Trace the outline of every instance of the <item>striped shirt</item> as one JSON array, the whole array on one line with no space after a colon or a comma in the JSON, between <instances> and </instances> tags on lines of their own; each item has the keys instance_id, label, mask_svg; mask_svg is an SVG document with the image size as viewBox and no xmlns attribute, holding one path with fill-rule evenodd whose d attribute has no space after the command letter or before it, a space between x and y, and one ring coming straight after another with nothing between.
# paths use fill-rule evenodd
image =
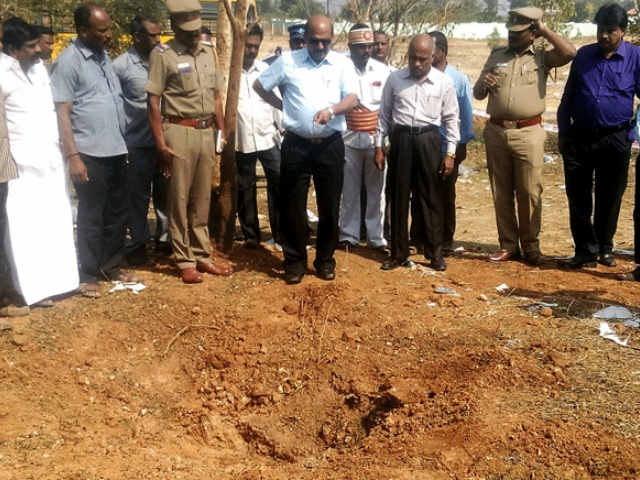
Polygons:
<instances>
[{"instance_id":1,"label":"striped shirt","mask_svg":"<svg viewBox=\"0 0 640 480\"><path fill-rule=\"evenodd\" d=\"M87 47L78 39L58 56L51 70L51 80L54 102L59 103L72 102L71 119L76 147L82 153L97 157L109 157L128 153L123 135L125 130L125 114L121 86L110 59L104 49L99 56Z\"/></svg>"},{"instance_id":2,"label":"striped shirt","mask_svg":"<svg viewBox=\"0 0 640 480\"><path fill-rule=\"evenodd\" d=\"M8 133L4 100L4 93L0 90L0 183L5 183L18 177L17 166L10 153L8 139Z\"/></svg>"}]
</instances>

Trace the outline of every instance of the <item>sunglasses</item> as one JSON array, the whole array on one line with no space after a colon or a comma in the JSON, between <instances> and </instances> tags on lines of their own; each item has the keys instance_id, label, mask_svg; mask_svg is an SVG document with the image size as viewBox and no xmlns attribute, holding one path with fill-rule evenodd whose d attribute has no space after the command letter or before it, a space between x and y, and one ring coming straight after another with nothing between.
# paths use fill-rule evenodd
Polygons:
<instances>
[{"instance_id":1,"label":"sunglasses","mask_svg":"<svg viewBox=\"0 0 640 480\"><path fill-rule=\"evenodd\" d=\"M310 45L315 46L319 46L321 43L324 47L328 47L331 45L332 41L331 39L309 39L307 43Z\"/></svg>"}]
</instances>

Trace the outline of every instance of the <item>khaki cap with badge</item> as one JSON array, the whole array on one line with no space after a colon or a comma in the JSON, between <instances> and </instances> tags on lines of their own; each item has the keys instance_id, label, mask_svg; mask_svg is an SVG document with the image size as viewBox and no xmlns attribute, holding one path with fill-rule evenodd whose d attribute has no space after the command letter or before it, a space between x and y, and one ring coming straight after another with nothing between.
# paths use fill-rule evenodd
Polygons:
<instances>
[{"instance_id":1,"label":"khaki cap with badge","mask_svg":"<svg viewBox=\"0 0 640 480\"><path fill-rule=\"evenodd\" d=\"M506 28L511 31L518 32L523 31L529 28L533 25L542 20L544 13L541 9L534 7L525 7L523 8L515 9L509 11L509 17L506 23Z\"/></svg>"},{"instance_id":2,"label":"khaki cap with badge","mask_svg":"<svg viewBox=\"0 0 640 480\"><path fill-rule=\"evenodd\" d=\"M200 29L202 25L201 15L202 7L197 0L166 0L166 6L172 19L175 23L177 27L184 31L194 31Z\"/></svg>"}]
</instances>

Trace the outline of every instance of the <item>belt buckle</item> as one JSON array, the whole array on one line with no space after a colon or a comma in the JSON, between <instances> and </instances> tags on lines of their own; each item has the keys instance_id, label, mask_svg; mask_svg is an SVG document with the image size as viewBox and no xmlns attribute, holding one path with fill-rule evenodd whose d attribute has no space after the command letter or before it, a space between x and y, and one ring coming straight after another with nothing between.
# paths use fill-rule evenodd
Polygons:
<instances>
[{"instance_id":1,"label":"belt buckle","mask_svg":"<svg viewBox=\"0 0 640 480\"><path fill-rule=\"evenodd\" d=\"M204 129L208 128L208 123L209 119L204 118L202 119L198 119L198 129Z\"/></svg>"},{"instance_id":2,"label":"belt buckle","mask_svg":"<svg viewBox=\"0 0 640 480\"><path fill-rule=\"evenodd\" d=\"M322 138L312 138L310 140L312 144L320 144L325 140Z\"/></svg>"},{"instance_id":3,"label":"belt buckle","mask_svg":"<svg viewBox=\"0 0 640 480\"><path fill-rule=\"evenodd\" d=\"M410 133L415 134L423 133L422 132L422 127L418 127L412 126L410 128Z\"/></svg>"},{"instance_id":4,"label":"belt buckle","mask_svg":"<svg viewBox=\"0 0 640 480\"><path fill-rule=\"evenodd\" d=\"M518 128L518 121L515 121L503 120L503 127L506 128L511 129Z\"/></svg>"}]
</instances>

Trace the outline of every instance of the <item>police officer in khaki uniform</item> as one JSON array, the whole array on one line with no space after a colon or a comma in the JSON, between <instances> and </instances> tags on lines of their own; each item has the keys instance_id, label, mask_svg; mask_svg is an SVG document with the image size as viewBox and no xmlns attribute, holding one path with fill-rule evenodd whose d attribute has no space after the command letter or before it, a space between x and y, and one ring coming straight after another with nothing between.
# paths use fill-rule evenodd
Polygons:
<instances>
[{"instance_id":1,"label":"police officer in khaki uniform","mask_svg":"<svg viewBox=\"0 0 640 480\"><path fill-rule=\"evenodd\" d=\"M496 216L500 247L500 252L489 256L490 261L499 262L520 258L520 246L523 250L525 261L533 265L542 265L546 259L540 250L539 239L542 209L542 181L543 151L546 134L542 126L542 114L545 110L546 80L551 68L567 65L577 53L571 42L550 30L542 21L543 13L539 8L527 7L510 11L506 26L508 30L508 46L495 48L491 53L474 88L474 97L480 101L489 96L487 110L491 117L484 131L487 160ZM534 45L534 40L542 36L552 45L548 47ZM519 209L517 219L514 199Z\"/></svg>"},{"instance_id":2,"label":"police officer in khaki uniform","mask_svg":"<svg viewBox=\"0 0 640 480\"><path fill-rule=\"evenodd\" d=\"M230 273L230 269L213 263L211 259L212 249L207 225L210 205L211 185L216 149L215 143L214 126L225 135L221 99L218 90L221 86L223 77L217 68L212 45L199 40L202 24L200 15L201 5L195 0L169 0L165 3L170 14L171 24L175 37L166 44L157 46L152 52L150 58L149 80L147 86L150 120L157 147L161 154L163 173L170 178L169 221L172 246L184 283L199 283L203 281L203 273L225 275Z\"/></svg>"}]
</instances>

